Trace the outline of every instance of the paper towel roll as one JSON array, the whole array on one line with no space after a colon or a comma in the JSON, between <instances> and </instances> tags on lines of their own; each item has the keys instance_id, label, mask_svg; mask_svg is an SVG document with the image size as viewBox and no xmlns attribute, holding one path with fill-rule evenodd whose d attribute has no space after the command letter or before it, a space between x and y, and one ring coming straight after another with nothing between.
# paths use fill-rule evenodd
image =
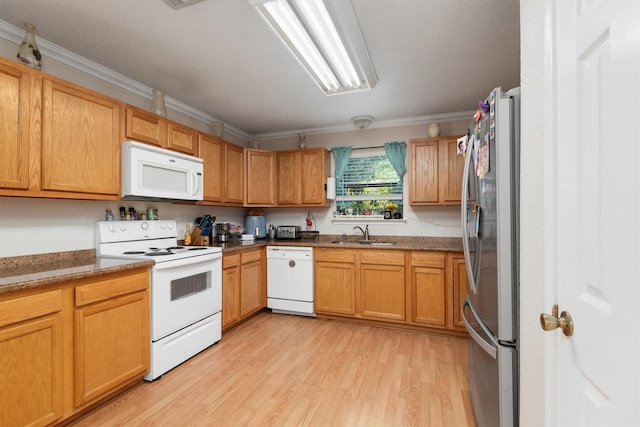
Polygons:
<instances>
[{"instance_id":1,"label":"paper towel roll","mask_svg":"<svg viewBox=\"0 0 640 427\"><path fill-rule=\"evenodd\" d=\"M335 188L336 190L335 183L335 178L333 177L328 177L326 183L326 187L327 199L332 200L336 199L335 198Z\"/></svg>"}]
</instances>

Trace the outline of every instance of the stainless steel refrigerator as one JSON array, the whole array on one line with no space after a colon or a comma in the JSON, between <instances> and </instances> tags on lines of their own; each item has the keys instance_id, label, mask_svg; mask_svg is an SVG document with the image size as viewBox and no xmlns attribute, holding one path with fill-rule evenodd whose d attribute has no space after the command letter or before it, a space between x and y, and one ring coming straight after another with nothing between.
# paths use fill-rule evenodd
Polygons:
<instances>
[{"instance_id":1,"label":"stainless steel refrigerator","mask_svg":"<svg viewBox=\"0 0 640 427\"><path fill-rule=\"evenodd\" d=\"M469 281L468 294L462 306L465 326L471 337L469 341L469 382L472 407L478 426L510 426L518 424L518 308L519 194L520 88L505 92L496 87L479 105L467 137L460 140L458 148L466 155L462 191L462 212L463 244Z\"/></svg>"}]
</instances>

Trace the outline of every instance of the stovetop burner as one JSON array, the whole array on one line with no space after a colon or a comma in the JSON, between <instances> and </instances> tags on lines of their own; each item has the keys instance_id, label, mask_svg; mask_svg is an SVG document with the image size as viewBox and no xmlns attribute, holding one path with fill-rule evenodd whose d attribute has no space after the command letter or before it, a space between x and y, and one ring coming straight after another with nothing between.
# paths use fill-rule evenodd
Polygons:
<instances>
[{"instance_id":1,"label":"stovetop burner","mask_svg":"<svg viewBox=\"0 0 640 427\"><path fill-rule=\"evenodd\" d=\"M211 247L193 247L177 244L177 229L176 222L172 220L155 220L153 221L101 221L96 224L96 231L95 235L97 254L102 257L109 257L133 259L155 260L155 264L189 258L198 258L211 254L221 252L221 248Z\"/></svg>"}]
</instances>

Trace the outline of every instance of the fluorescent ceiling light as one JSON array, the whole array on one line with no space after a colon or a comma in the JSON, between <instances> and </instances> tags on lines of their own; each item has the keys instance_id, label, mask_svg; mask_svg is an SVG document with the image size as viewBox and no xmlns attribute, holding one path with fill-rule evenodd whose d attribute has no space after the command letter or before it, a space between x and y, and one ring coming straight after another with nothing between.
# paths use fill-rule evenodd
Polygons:
<instances>
[{"instance_id":1,"label":"fluorescent ceiling light","mask_svg":"<svg viewBox=\"0 0 640 427\"><path fill-rule=\"evenodd\" d=\"M373 88L378 81L352 6L350 0L248 0L258 10L324 92L328 95Z\"/></svg>"}]
</instances>

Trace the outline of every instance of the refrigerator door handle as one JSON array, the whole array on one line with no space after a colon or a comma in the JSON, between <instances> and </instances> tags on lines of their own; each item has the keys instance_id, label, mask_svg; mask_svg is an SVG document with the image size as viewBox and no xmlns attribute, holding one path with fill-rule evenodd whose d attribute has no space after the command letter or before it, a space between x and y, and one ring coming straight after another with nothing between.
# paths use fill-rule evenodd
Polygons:
<instances>
[{"instance_id":1,"label":"refrigerator door handle","mask_svg":"<svg viewBox=\"0 0 640 427\"><path fill-rule=\"evenodd\" d=\"M465 308L468 307L473 316L478 317L470 303L467 297L462 304L462 318L466 329L474 341L488 354L494 359L498 358L497 357L497 347L488 342L473 328L468 320L467 320L465 312ZM482 322L477 322L487 336L491 336L491 333Z\"/></svg>"},{"instance_id":2,"label":"refrigerator door handle","mask_svg":"<svg viewBox=\"0 0 640 427\"><path fill-rule=\"evenodd\" d=\"M464 257L469 281L469 286L473 293L477 293L477 287L475 275L470 261L471 257L469 246L469 214L468 205L470 200L468 199L469 183L469 177L471 165L471 160L474 147L473 146L473 142L471 142L466 155L462 181L461 210L462 231L463 235L462 237ZM474 211L480 208L475 206L474 207ZM479 218L479 212L476 212L477 218Z\"/></svg>"}]
</instances>

